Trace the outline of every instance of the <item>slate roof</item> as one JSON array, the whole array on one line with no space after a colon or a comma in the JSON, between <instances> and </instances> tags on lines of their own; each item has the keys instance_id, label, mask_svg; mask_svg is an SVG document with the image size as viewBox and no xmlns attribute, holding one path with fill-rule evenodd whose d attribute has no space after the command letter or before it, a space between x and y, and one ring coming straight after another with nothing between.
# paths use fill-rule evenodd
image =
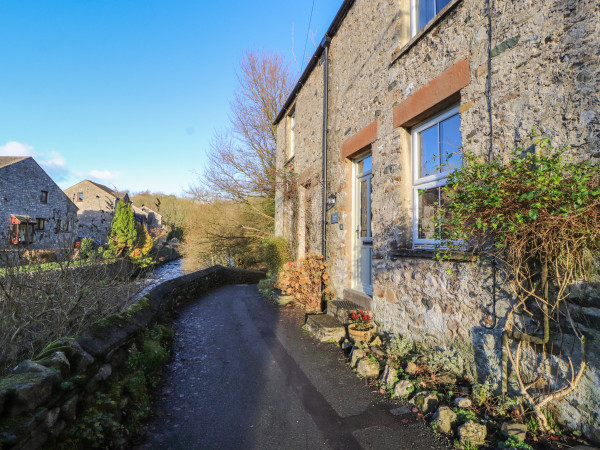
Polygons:
<instances>
[{"instance_id":1,"label":"slate roof","mask_svg":"<svg viewBox=\"0 0 600 450\"><path fill-rule=\"evenodd\" d=\"M0 156L0 168L2 168L11 165L15 163L26 159L31 158L32 157L12 156Z\"/></svg>"},{"instance_id":2,"label":"slate roof","mask_svg":"<svg viewBox=\"0 0 600 450\"><path fill-rule=\"evenodd\" d=\"M88 181L91 183L109 194L114 195L112 196L118 197L116 193L113 190L106 186L92 181L90 180L86 180L84 181Z\"/></svg>"},{"instance_id":3,"label":"slate roof","mask_svg":"<svg viewBox=\"0 0 600 450\"><path fill-rule=\"evenodd\" d=\"M92 181L90 180L84 180L64 190L68 190L73 188L83 183L89 183L93 185L116 198L118 198L118 196L113 190L106 186Z\"/></svg>"}]
</instances>

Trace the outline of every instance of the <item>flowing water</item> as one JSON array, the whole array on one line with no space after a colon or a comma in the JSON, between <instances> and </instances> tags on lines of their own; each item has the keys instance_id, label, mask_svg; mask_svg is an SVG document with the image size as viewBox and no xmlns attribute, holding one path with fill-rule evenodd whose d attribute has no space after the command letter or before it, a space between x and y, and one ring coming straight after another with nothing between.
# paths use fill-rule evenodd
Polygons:
<instances>
[{"instance_id":1,"label":"flowing water","mask_svg":"<svg viewBox=\"0 0 600 450\"><path fill-rule=\"evenodd\" d=\"M144 294L154 287L165 281L184 275L182 267L183 259L178 259L161 265L157 267L151 272L147 274L135 282L139 284L139 291L134 295L137 302Z\"/></svg>"}]
</instances>

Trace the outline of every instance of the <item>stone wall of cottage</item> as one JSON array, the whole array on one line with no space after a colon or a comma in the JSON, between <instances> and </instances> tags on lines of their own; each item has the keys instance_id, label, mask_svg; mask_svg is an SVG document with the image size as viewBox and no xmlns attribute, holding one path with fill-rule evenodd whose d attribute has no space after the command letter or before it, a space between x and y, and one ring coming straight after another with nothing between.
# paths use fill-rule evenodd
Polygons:
<instances>
[{"instance_id":1,"label":"stone wall of cottage","mask_svg":"<svg viewBox=\"0 0 600 450\"><path fill-rule=\"evenodd\" d=\"M531 145L530 131L534 127L557 145L570 144L574 157L583 159L600 157L600 96L600 4L593 0L540 2L529 0L506 2L467 0L451 2L450 12L418 39L409 42L409 0L356 1L331 43L329 65L328 177L327 193L337 194L336 206L327 214L338 213L340 224L327 224L327 255L333 287L340 294L351 285L353 225L352 218L352 162L341 154L343 143L376 121L378 134L368 147L373 156L372 201L374 250L373 263L373 310L382 331L407 335L421 344L438 347L454 358L459 370L476 378L500 381L500 337L509 303L501 278L497 278L495 299L492 293L493 268L487 261L438 263L429 258L398 255L398 250L412 248L412 182L410 129L393 126L393 109L460 61L468 59L470 81L460 92L461 134L466 149L493 158L507 159L513 149ZM592 393L600 386L598 318L600 314L598 295L588 289L579 292L578 319L589 337L588 352L591 365L578 392L568 397L557 409L558 419L600 442L600 402ZM296 99L297 134L321 136L321 120L307 121L321 112L322 103L309 101L322 77L319 67L312 74ZM304 154L305 148L296 147L296 168L304 161L318 160L318 154ZM286 134L282 120L279 126L279 137ZM277 146L282 152L286 145L280 141Z\"/></svg>"},{"instance_id":2,"label":"stone wall of cottage","mask_svg":"<svg viewBox=\"0 0 600 450\"><path fill-rule=\"evenodd\" d=\"M281 182L276 195L276 234L285 237L292 245L296 256L312 252L321 254L322 157L323 90L323 68L321 60L299 94L295 103L296 123L294 131L294 156L290 158L290 122L289 115L282 119L277 128L277 165ZM287 198L291 192L298 200L293 207ZM285 178L293 181L294 187L283 185Z\"/></svg>"},{"instance_id":3,"label":"stone wall of cottage","mask_svg":"<svg viewBox=\"0 0 600 450\"><path fill-rule=\"evenodd\" d=\"M1 168L0 179L0 249L5 250L23 249L32 250L47 250L60 251L71 248L76 224L76 207L56 184L31 157ZM43 230L36 229L34 233L33 242L25 246L10 243L11 215L21 215L30 217L35 221L42 218L45 222ZM47 192L47 202L42 202L42 190Z\"/></svg>"},{"instance_id":4,"label":"stone wall of cottage","mask_svg":"<svg viewBox=\"0 0 600 450\"><path fill-rule=\"evenodd\" d=\"M110 231L112 219L116 208L117 197L105 191L89 181L86 180L65 190L65 194L78 206L78 227L77 236L84 238L90 238L102 244L107 243L107 237ZM79 193L83 194L83 200L79 200Z\"/></svg>"}]
</instances>

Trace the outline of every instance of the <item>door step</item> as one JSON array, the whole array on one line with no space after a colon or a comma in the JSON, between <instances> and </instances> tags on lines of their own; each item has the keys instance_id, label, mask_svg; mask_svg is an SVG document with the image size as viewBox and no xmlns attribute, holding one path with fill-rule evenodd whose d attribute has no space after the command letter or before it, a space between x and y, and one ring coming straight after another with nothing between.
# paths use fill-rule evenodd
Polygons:
<instances>
[{"instance_id":1,"label":"door step","mask_svg":"<svg viewBox=\"0 0 600 450\"><path fill-rule=\"evenodd\" d=\"M335 318L327 314L313 314L307 316L306 323L306 327L313 337L322 342L331 341L339 342L346 338L346 329L342 323Z\"/></svg>"}]
</instances>

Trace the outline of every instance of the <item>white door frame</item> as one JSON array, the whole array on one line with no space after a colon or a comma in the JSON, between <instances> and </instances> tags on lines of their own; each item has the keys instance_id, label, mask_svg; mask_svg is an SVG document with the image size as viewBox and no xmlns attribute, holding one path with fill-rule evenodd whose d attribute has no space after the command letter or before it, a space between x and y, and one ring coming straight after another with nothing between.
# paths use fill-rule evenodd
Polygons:
<instances>
[{"instance_id":1,"label":"white door frame","mask_svg":"<svg viewBox=\"0 0 600 450\"><path fill-rule=\"evenodd\" d=\"M358 174L359 163L368 158L372 165L372 154L369 152L353 160L353 244L352 287L369 295L372 295L372 251L373 241L371 229L371 186L372 172L371 167ZM361 204L361 186L364 181L366 190L366 201L364 207L366 209L366 225L361 223L361 210L363 207Z\"/></svg>"}]
</instances>

